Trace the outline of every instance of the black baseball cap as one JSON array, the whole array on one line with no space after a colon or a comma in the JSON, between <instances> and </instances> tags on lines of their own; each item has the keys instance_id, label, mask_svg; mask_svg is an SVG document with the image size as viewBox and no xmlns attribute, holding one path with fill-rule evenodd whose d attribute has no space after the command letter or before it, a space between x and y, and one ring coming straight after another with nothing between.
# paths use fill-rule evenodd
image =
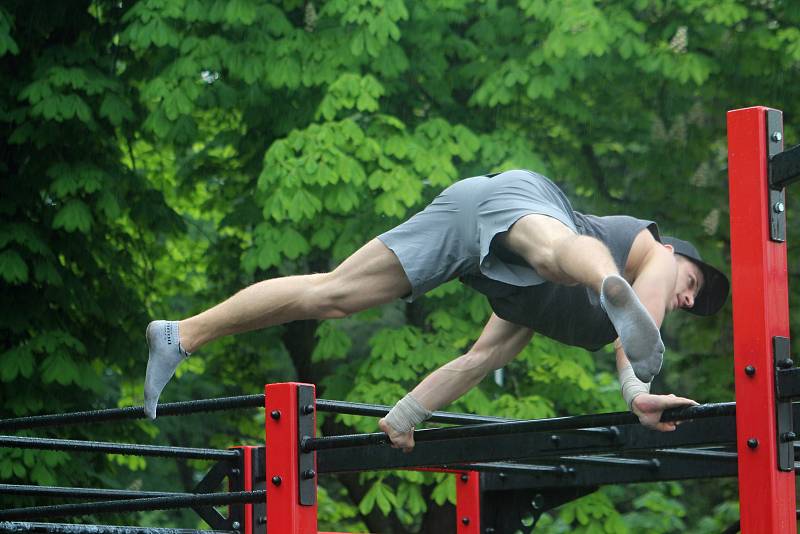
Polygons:
<instances>
[{"instance_id":1,"label":"black baseball cap","mask_svg":"<svg viewBox=\"0 0 800 534\"><path fill-rule=\"evenodd\" d=\"M710 316L719 311L726 302L730 286L728 278L720 271L703 261L697 249L689 242L670 236L663 236L661 242L672 246L675 252L687 258L699 267L704 277L704 283L700 292L694 300L694 306L685 311L701 316Z\"/></svg>"}]
</instances>

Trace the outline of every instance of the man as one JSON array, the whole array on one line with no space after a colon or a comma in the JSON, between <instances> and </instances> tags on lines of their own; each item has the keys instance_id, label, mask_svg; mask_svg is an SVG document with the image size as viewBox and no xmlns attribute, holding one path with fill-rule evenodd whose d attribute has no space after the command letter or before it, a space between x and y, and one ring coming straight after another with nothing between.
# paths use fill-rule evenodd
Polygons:
<instances>
[{"instance_id":1,"label":"man","mask_svg":"<svg viewBox=\"0 0 800 534\"><path fill-rule=\"evenodd\" d=\"M402 297L412 300L455 276L488 296L494 312L470 351L433 372L378 422L381 429L388 434L394 446L409 451L413 446L413 429L432 412L461 396L492 370L502 367L519 353L536 332L572 345L596 349L614 340L624 399L643 424L662 431L674 430L674 424L658 422L665 408L697 404L688 398L649 394L649 382L660 371L664 348L658 331L666 312L682 308L707 316L719 310L727 298L728 282L722 273L702 262L695 249L684 241L660 238L656 224L626 216L598 217L576 213L563 193L548 179L531 171L517 170L462 180L447 188L424 210L402 224L370 241L330 273L285 277L258 282L210 309L183 321L153 321L146 334L150 351L145 382L145 412L154 419L159 395L181 361L204 344L219 337L303 319L336 319Z\"/></svg>"}]
</instances>

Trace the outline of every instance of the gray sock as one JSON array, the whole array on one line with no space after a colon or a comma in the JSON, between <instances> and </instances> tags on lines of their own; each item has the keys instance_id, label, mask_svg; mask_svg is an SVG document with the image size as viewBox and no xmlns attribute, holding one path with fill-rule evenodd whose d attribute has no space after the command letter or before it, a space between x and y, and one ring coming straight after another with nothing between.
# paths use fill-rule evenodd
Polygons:
<instances>
[{"instance_id":1,"label":"gray sock","mask_svg":"<svg viewBox=\"0 0 800 534\"><path fill-rule=\"evenodd\" d=\"M150 323L147 328L146 335L149 351L144 390L145 403L144 407L146 415L151 419L155 419L158 399L163 389L172 377L179 364L190 354L181 347L178 325L177 321L170 321L158 320Z\"/></svg>"},{"instance_id":2,"label":"gray sock","mask_svg":"<svg viewBox=\"0 0 800 534\"><path fill-rule=\"evenodd\" d=\"M659 331L650 315L638 298L631 286L621 277L617 275L611 275L603 280L600 298L601 304L607 313L619 336L627 357L631 364L636 377L643 382L648 383L660 371L663 359L664 347Z\"/></svg>"}]
</instances>

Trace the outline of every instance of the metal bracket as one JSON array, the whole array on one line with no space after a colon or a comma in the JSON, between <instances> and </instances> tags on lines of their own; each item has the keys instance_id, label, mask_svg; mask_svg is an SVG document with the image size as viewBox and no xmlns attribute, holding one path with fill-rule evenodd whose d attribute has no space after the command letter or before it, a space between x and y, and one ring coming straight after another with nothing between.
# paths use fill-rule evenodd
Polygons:
<instances>
[{"instance_id":1,"label":"metal bracket","mask_svg":"<svg viewBox=\"0 0 800 534\"><path fill-rule=\"evenodd\" d=\"M788 367L786 368L782 368L777 371L777 396L779 400L791 400L800 397L800 368L794 367Z\"/></svg>"},{"instance_id":2,"label":"metal bracket","mask_svg":"<svg viewBox=\"0 0 800 534\"><path fill-rule=\"evenodd\" d=\"M777 242L785 242L786 238L785 189L781 186L778 187L770 186L769 191L769 203L768 210L770 219L769 222L771 240ZM768 162L775 156L783 151L783 127L782 114L779 110L768 109L766 112L766 118L767 150ZM768 163L769 168L773 167Z\"/></svg>"},{"instance_id":3,"label":"metal bracket","mask_svg":"<svg viewBox=\"0 0 800 534\"><path fill-rule=\"evenodd\" d=\"M223 460L215 464L195 487L193 493L211 493L216 491L224 479L228 477L231 488L238 488L243 487L242 476L244 458L240 451L239 457L233 460ZM213 506L193 507L193 509L213 530L240 530L233 527L233 523L238 521L241 526L241 519L236 519L232 516L228 518L223 517Z\"/></svg>"},{"instance_id":4,"label":"metal bracket","mask_svg":"<svg viewBox=\"0 0 800 534\"><path fill-rule=\"evenodd\" d=\"M794 455L793 444L796 438L793 428L793 420L792 403L790 399L782 398L781 385L781 373L792 369L794 365L790 357L790 341L788 337L773 336L773 348L775 368L776 410L777 440L778 466L781 471L794 471Z\"/></svg>"},{"instance_id":5,"label":"metal bracket","mask_svg":"<svg viewBox=\"0 0 800 534\"><path fill-rule=\"evenodd\" d=\"M300 447L298 461L299 501L301 505L310 506L316 504L316 482L315 451L305 452ZM298 443L302 443L304 438L313 437L315 428L315 401L313 387L306 385L299 385L297 390L298 414Z\"/></svg>"},{"instance_id":6,"label":"metal bracket","mask_svg":"<svg viewBox=\"0 0 800 534\"><path fill-rule=\"evenodd\" d=\"M266 482L266 447L260 447L253 450L251 459L253 476L252 485L252 490L263 490L267 489ZM253 534L266 534L266 501L252 504L253 517L252 515Z\"/></svg>"}]
</instances>

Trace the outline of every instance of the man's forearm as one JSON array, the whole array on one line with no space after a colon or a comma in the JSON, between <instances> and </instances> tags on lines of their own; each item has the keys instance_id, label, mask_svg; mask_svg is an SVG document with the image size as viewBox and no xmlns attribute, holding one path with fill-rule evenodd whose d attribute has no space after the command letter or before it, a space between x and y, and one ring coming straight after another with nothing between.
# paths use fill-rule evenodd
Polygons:
<instances>
[{"instance_id":1,"label":"man's forearm","mask_svg":"<svg viewBox=\"0 0 800 534\"><path fill-rule=\"evenodd\" d=\"M480 382L487 372L487 365L481 360L467 353L436 370L428 376L408 394L395 404L385 419L386 423L397 432L404 433L412 431L418 424L429 418L432 412L454 401Z\"/></svg>"},{"instance_id":2,"label":"man's forearm","mask_svg":"<svg viewBox=\"0 0 800 534\"><path fill-rule=\"evenodd\" d=\"M411 391L411 395L423 406L430 411L434 411L450 404L465 394L479 383L491 369L483 362L468 353L457 358L439 368L430 374Z\"/></svg>"},{"instance_id":3,"label":"man's forearm","mask_svg":"<svg viewBox=\"0 0 800 534\"><path fill-rule=\"evenodd\" d=\"M642 382L635 376L630 363L625 354L619 339L617 339L614 344L616 355L616 359L617 369L623 397L629 409L632 409L635 398L642 394L648 394L650 390L650 384Z\"/></svg>"}]
</instances>

